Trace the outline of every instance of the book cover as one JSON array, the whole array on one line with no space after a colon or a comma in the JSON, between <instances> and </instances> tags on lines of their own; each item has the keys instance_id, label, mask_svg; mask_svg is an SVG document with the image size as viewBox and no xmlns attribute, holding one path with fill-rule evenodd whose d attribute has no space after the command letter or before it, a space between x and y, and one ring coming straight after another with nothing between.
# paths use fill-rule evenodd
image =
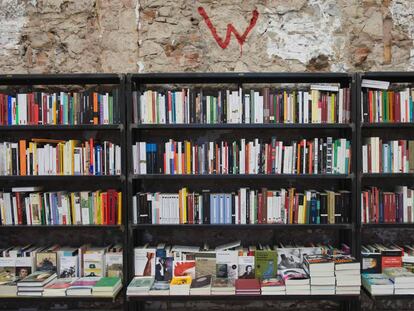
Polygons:
<instances>
[{"instance_id":1,"label":"book cover","mask_svg":"<svg viewBox=\"0 0 414 311\"><path fill-rule=\"evenodd\" d=\"M261 279L271 278L276 276L278 267L277 262L277 252L274 250L256 250L255 255L255 274L256 278Z\"/></svg>"},{"instance_id":2,"label":"book cover","mask_svg":"<svg viewBox=\"0 0 414 311\"><path fill-rule=\"evenodd\" d=\"M228 278L232 280L234 280L238 278L238 252L236 251L217 251L216 254L216 277L219 278Z\"/></svg>"},{"instance_id":3,"label":"book cover","mask_svg":"<svg viewBox=\"0 0 414 311\"><path fill-rule=\"evenodd\" d=\"M154 277L134 277L128 286L128 288L151 288L151 287L154 282Z\"/></svg>"},{"instance_id":4,"label":"book cover","mask_svg":"<svg viewBox=\"0 0 414 311\"><path fill-rule=\"evenodd\" d=\"M155 276L155 249L151 248L135 248L134 253L134 257L135 275L138 276Z\"/></svg>"},{"instance_id":5,"label":"book cover","mask_svg":"<svg viewBox=\"0 0 414 311\"><path fill-rule=\"evenodd\" d=\"M238 259L238 278L245 279L251 279L255 278L255 257L253 256L239 256Z\"/></svg>"},{"instance_id":6,"label":"book cover","mask_svg":"<svg viewBox=\"0 0 414 311\"><path fill-rule=\"evenodd\" d=\"M191 286L190 289L198 289L202 288L209 287L211 286L212 276L210 275L205 275L207 276L202 276L192 280Z\"/></svg>"},{"instance_id":7,"label":"book cover","mask_svg":"<svg viewBox=\"0 0 414 311\"><path fill-rule=\"evenodd\" d=\"M196 268L196 264L195 260L174 260L174 264L173 273L174 276L183 276L190 275L194 280L195 276Z\"/></svg>"},{"instance_id":8,"label":"book cover","mask_svg":"<svg viewBox=\"0 0 414 311\"><path fill-rule=\"evenodd\" d=\"M197 253L195 257L196 267L196 278L206 275L216 275L216 253L209 253L205 252L207 253Z\"/></svg>"}]
</instances>

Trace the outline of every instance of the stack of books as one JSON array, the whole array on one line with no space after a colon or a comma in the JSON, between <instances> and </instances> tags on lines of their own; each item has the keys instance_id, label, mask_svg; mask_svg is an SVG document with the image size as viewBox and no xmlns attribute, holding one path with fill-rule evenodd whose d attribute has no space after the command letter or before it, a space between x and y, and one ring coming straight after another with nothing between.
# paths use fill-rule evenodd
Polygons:
<instances>
[{"instance_id":1,"label":"stack of books","mask_svg":"<svg viewBox=\"0 0 414 311\"><path fill-rule=\"evenodd\" d=\"M82 277L72 283L66 291L66 295L69 296L91 296L92 294L93 288L98 282L101 278L99 277Z\"/></svg>"},{"instance_id":2,"label":"stack of books","mask_svg":"<svg viewBox=\"0 0 414 311\"><path fill-rule=\"evenodd\" d=\"M350 256L345 256L340 255L332 257L335 264L336 288L336 294L355 295L359 295L360 293L361 282L360 267L360 262L356 261L356 259Z\"/></svg>"},{"instance_id":3,"label":"stack of books","mask_svg":"<svg viewBox=\"0 0 414 311\"><path fill-rule=\"evenodd\" d=\"M150 295L158 296L169 295L170 293L170 282L168 281L154 281L154 282L150 289L149 294Z\"/></svg>"},{"instance_id":4,"label":"stack of books","mask_svg":"<svg viewBox=\"0 0 414 311\"><path fill-rule=\"evenodd\" d=\"M409 271L405 268L388 268L384 269L384 274L390 278L394 285L394 294L397 295L414 295L414 273L413 273Z\"/></svg>"},{"instance_id":5,"label":"stack of books","mask_svg":"<svg viewBox=\"0 0 414 311\"><path fill-rule=\"evenodd\" d=\"M286 293L286 287L284 282L281 276L279 275L278 275L274 278L272 278L261 280L261 294L264 295L285 295Z\"/></svg>"},{"instance_id":6,"label":"stack of books","mask_svg":"<svg viewBox=\"0 0 414 311\"><path fill-rule=\"evenodd\" d=\"M362 274L362 284L365 289L372 295L374 296L379 295L393 295L394 293L394 285L392 281L385 274L377 273L373 274L366 273Z\"/></svg>"},{"instance_id":7,"label":"stack of books","mask_svg":"<svg viewBox=\"0 0 414 311\"><path fill-rule=\"evenodd\" d=\"M310 280L309 276L304 269L300 268L292 268L290 269L281 270L281 275L285 282L286 288L286 295L311 295L310 286Z\"/></svg>"},{"instance_id":8,"label":"stack of books","mask_svg":"<svg viewBox=\"0 0 414 311\"><path fill-rule=\"evenodd\" d=\"M190 288L192 280L191 276L183 276L181 277L173 277L170 284L170 295L189 295L190 291Z\"/></svg>"},{"instance_id":9,"label":"stack of books","mask_svg":"<svg viewBox=\"0 0 414 311\"><path fill-rule=\"evenodd\" d=\"M122 283L120 278L116 277L102 277L95 285L92 289L92 294L93 296L97 296L112 297L116 295L122 287Z\"/></svg>"},{"instance_id":10,"label":"stack of books","mask_svg":"<svg viewBox=\"0 0 414 311\"><path fill-rule=\"evenodd\" d=\"M130 296L144 295L148 295L149 292L154 282L154 278L153 276L150 276L146 277L134 277L131 281L127 288L127 295Z\"/></svg>"},{"instance_id":11,"label":"stack of books","mask_svg":"<svg viewBox=\"0 0 414 311\"><path fill-rule=\"evenodd\" d=\"M237 279L235 283L236 293L236 295L261 295L261 290L260 281L256 279Z\"/></svg>"},{"instance_id":12,"label":"stack of books","mask_svg":"<svg viewBox=\"0 0 414 311\"><path fill-rule=\"evenodd\" d=\"M57 274L53 271L37 271L17 282L17 296L42 296L43 294L44 286L46 285L57 277Z\"/></svg>"},{"instance_id":13,"label":"stack of books","mask_svg":"<svg viewBox=\"0 0 414 311\"><path fill-rule=\"evenodd\" d=\"M190 289L190 295L210 295L211 291L211 285L212 279L211 275L205 275L192 280L191 286Z\"/></svg>"},{"instance_id":14,"label":"stack of books","mask_svg":"<svg viewBox=\"0 0 414 311\"><path fill-rule=\"evenodd\" d=\"M77 278L63 278L59 279L56 279L45 286L43 293L43 296L48 296L57 297L66 296L66 291Z\"/></svg>"},{"instance_id":15,"label":"stack of books","mask_svg":"<svg viewBox=\"0 0 414 311\"><path fill-rule=\"evenodd\" d=\"M312 295L335 295L335 266L333 261L331 257L326 255L307 255L304 259L304 267L306 272L310 275L311 291Z\"/></svg>"},{"instance_id":16,"label":"stack of books","mask_svg":"<svg viewBox=\"0 0 414 311\"><path fill-rule=\"evenodd\" d=\"M212 295L234 295L235 293L235 288L234 284L230 279L226 278L215 278L212 283L211 292Z\"/></svg>"}]
</instances>

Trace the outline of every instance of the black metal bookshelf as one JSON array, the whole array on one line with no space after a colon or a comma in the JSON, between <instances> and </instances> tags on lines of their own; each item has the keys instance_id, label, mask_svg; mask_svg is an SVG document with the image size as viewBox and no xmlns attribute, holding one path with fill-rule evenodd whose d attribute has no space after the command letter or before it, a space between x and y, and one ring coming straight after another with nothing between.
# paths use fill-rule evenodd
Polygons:
<instances>
[{"instance_id":1,"label":"black metal bookshelf","mask_svg":"<svg viewBox=\"0 0 414 311\"><path fill-rule=\"evenodd\" d=\"M14 186L42 186L43 190L95 190L104 187L114 187L123 193L122 204L122 225L0 225L3 246L11 244L16 245L24 245L30 243L37 244L42 243L68 245L72 243L90 243L96 245L105 245L109 243L122 243L124 251L123 286L127 286L127 249L128 233L126 229L127 219L127 213L126 160L125 99L125 75L110 74L13 74L11 75L0 75L0 85L6 90L14 91L19 90L26 91L36 89L64 89L75 86L79 88L101 86L115 87L119 89L118 96L118 102L120 110L120 123L108 125L18 125L0 126L0 134L8 139L28 139L41 137L45 135L68 139L79 139L79 137L88 137L109 138L114 140L121 146L122 158L121 176L70 176L66 175L52 176L0 176L0 188L7 190ZM46 305L66 303L74 306L80 303L90 303L94 305L101 303L111 304L115 302L123 308L127 308L125 301L125 291L121 290L113 297L84 296L46 297L0 297L1 306L20 307L30 304Z\"/></svg>"},{"instance_id":2,"label":"black metal bookshelf","mask_svg":"<svg viewBox=\"0 0 414 311\"><path fill-rule=\"evenodd\" d=\"M335 73L152 73L150 74L128 74L126 86L127 106L128 189L128 202L129 236L128 247L131 251L128 262L129 280L133 278L133 248L143 242L144 237L149 235L155 238L159 232L181 232L185 230L185 235L197 239L198 233L230 231L241 232L245 231L257 236L261 235L261 230L270 230L276 238L276 232L285 232L300 231L305 235L322 230L338 236L338 241L347 243L351 246L353 255L357 255L357 237L354 225L356 221L356 189L355 174L357 165L356 152L357 131L356 126L357 115L356 106L356 78L355 74ZM193 124L135 124L132 120L132 91L137 90L144 90L147 85L156 86L184 84L189 85L203 84L209 86L216 84L231 84L241 88L245 84L263 85L273 83L337 83L351 88L352 120L350 124ZM171 135L178 137L194 137L205 135L209 132L244 135L246 133L260 135L260 133L294 136L298 137L324 135L341 135L352 141L352 172L348 174L314 174L296 175L292 174L250 175L163 175L159 174L133 175L132 145L140 139L154 136ZM140 190L153 191L194 183L201 186L214 185L223 189L230 189L234 184L251 183L255 182L269 186L283 184L292 186L298 184L314 185L316 181L329 188L341 186L352 192L351 223L347 224L286 224L204 225L190 224L178 225L132 224L132 196ZM338 301L345 307L355 306L360 296L296 296L284 296L158 296L128 297L132 309L144 309L146 301L161 301L220 300L227 301L232 299L255 300L323 300Z\"/></svg>"},{"instance_id":3,"label":"black metal bookshelf","mask_svg":"<svg viewBox=\"0 0 414 311\"><path fill-rule=\"evenodd\" d=\"M390 189L395 186L400 185L405 185L410 186L414 185L414 174L410 173L362 173L362 146L364 137L375 136L396 139L414 139L414 123L393 123L389 122L379 123L370 123L362 122L361 117L361 105L362 79L370 79L374 80L387 81L391 83L414 83L414 72L366 72L358 74L357 79L357 110L358 116L357 123L358 141L357 156L360 161L358 161L357 174L357 191L358 199L357 222L359 247L363 244L366 239L373 240L373 235L378 239L377 242L392 243L405 242L403 241L396 241L387 239L383 240L378 236L378 232L385 232L390 231L397 232L400 230L410 230L414 229L414 223L362 223L361 218L361 207L360 196L364 187L369 186L375 186L384 187ZM364 294L375 303L384 303L385 301L414 299L414 295L390 295L372 296L365 288L361 288ZM397 235L399 239L404 236L402 235ZM407 233L412 231L403 231ZM390 236L395 237L395 234Z\"/></svg>"}]
</instances>

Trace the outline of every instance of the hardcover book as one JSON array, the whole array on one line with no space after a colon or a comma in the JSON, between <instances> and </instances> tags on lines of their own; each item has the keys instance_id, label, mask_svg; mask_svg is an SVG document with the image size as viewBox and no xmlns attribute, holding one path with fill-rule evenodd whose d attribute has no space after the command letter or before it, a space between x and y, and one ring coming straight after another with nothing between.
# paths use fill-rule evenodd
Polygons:
<instances>
[{"instance_id":1,"label":"hardcover book","mask_svg":"<svg viewBox=\"0 0 414 311\"><path fill-rule=\"evenodd\" d=\"M275 277L277 274L277 252L274 250L255 250L255 274L256 278L261 279L265 279Z\"/></svg>"}]
</instances>

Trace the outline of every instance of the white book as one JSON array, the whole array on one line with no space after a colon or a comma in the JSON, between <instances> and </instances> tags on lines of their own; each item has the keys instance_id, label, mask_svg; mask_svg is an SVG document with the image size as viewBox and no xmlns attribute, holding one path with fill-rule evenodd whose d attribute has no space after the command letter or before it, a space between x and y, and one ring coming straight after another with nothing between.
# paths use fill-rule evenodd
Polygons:
<instances>
[{"instance_id":1,"label":"white book","mask_svg":"<svg viewBox=\"0 0 414 311\"><path fill-rule=\"evenodd\" d=\"M18 108L19 117L18 124L21 125L26 125L27 123L27 94L17 94L17 98Z\"/></svg>"},{"instance_id":2,"label":"white book","mask_svg":"<svg viewBox=\"0 0 414 311\"><path fill-rule=\"evenodd\" d=\"M250 122L250 96L249 94L245 94L244 99L245 99L244 103L245 111L245 118L244 123L249 124Z\"/></svg>"},{"instance_id":3,"label":"white book","mask_svg":"<svg viewBox=\"0 0 414 311\"><path fill-rule=\"evenodd\" d=\"M304 105L303 110L304 115L303 118L303 123L309 123L309 94L308 92L304 92L303 105Z\"/></svg>"},{"instance_id":4,"label":"white book","mask_svg":"<svg viewBox=\"0 0 414 311\"><path fill-rule=\"evenodd\" d=\"M389 88L390 82L386 81L371 80L369 79L363 79L361 85L361 87L365 88L369 88L386 90Z\"/></svg>"}]
</instances>

